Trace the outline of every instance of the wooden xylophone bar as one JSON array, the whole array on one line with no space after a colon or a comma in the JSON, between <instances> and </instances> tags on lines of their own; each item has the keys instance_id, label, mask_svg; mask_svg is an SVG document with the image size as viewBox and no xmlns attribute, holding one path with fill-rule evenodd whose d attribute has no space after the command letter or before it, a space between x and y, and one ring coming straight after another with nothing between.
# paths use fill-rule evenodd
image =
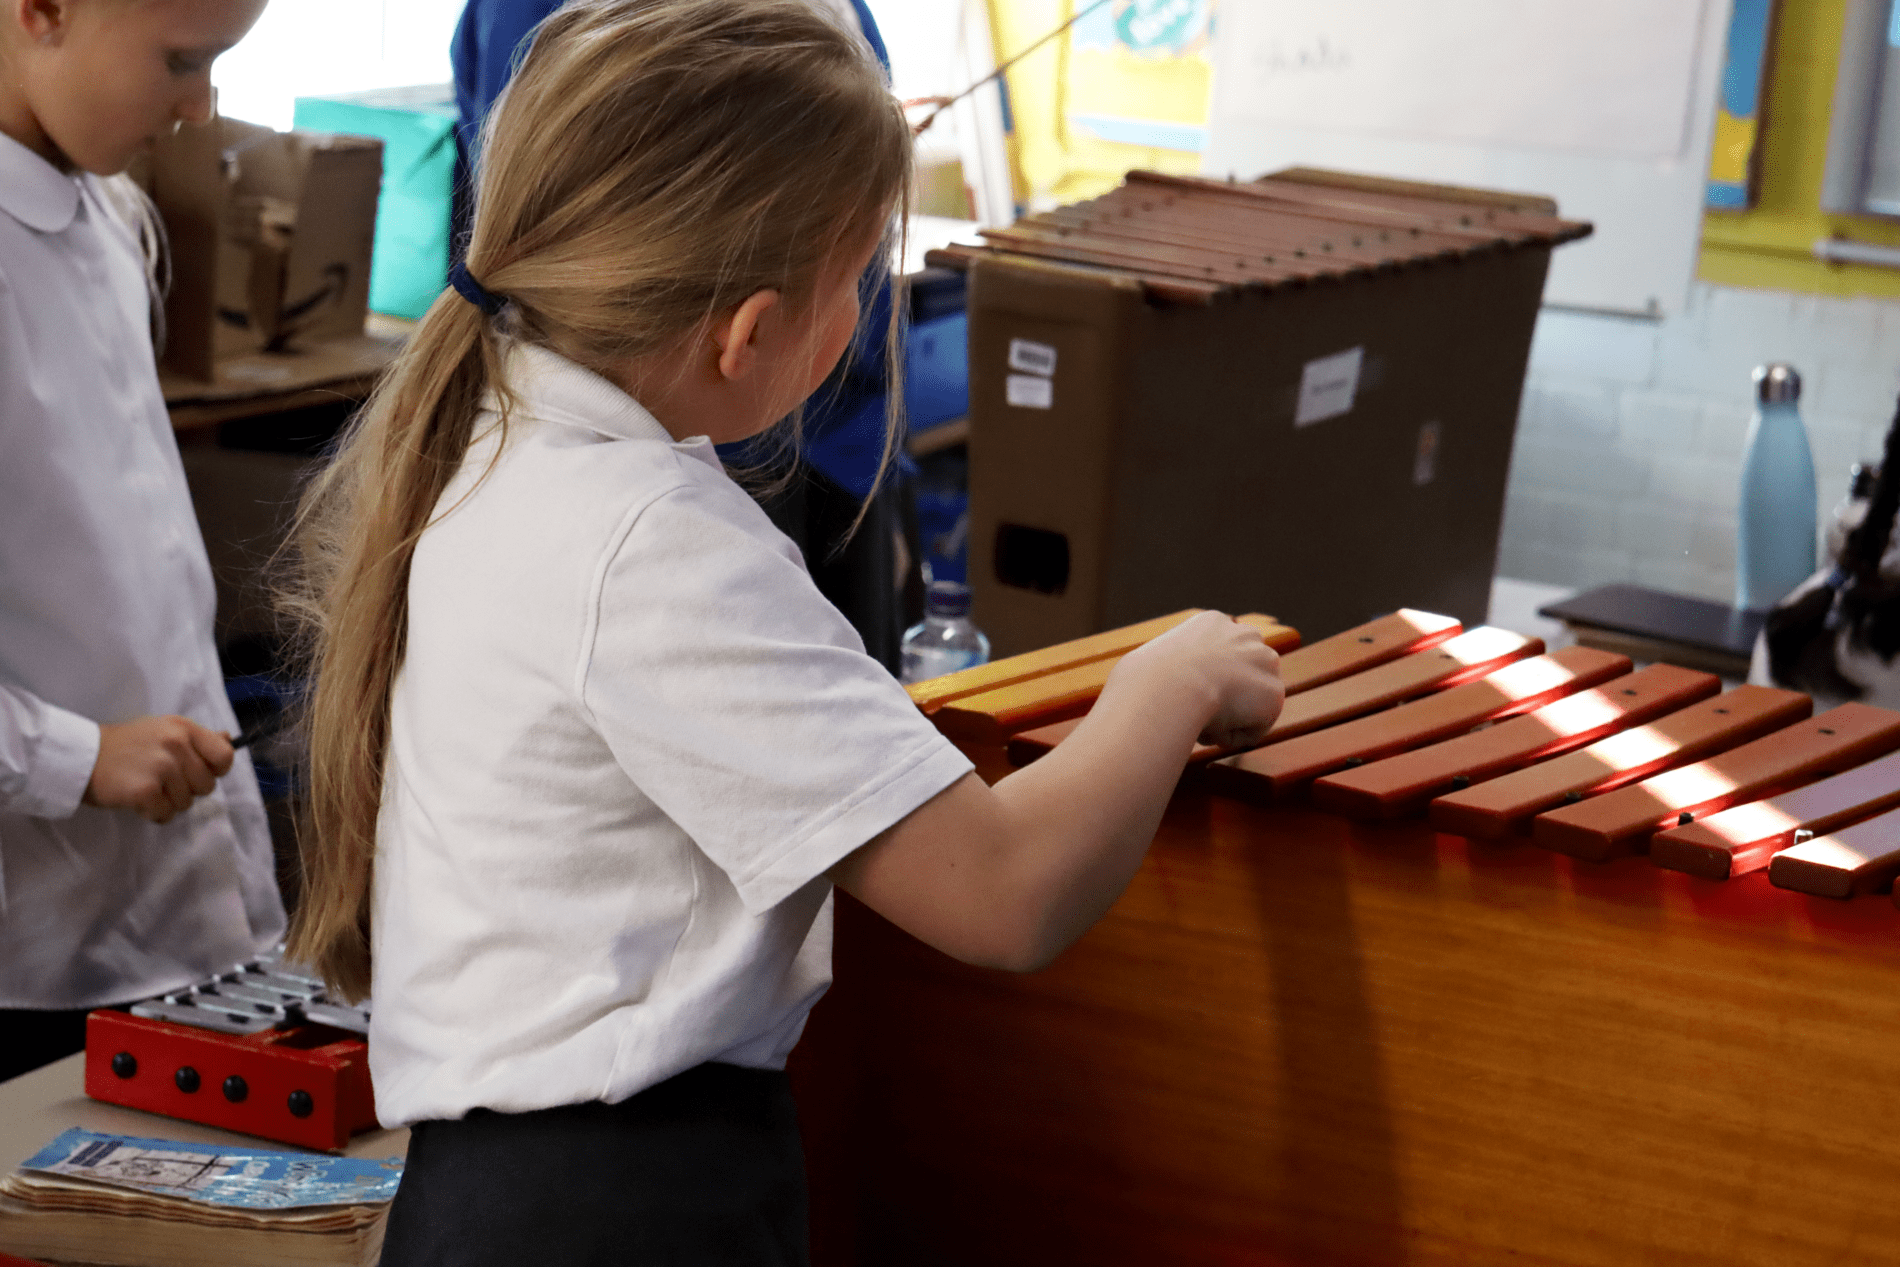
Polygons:
<instances>
[{"instance_id":1,"label":"wooden xylophone bar","mask_svg":"<svg viewBox=\"0 0 1900 1267\"><path fill-rule=\"evenodd\" d=\"M1176 797L1142 871L1104 921L1046 972L1019 979L953 964L841 897L834 986L794 1060L811 1159L817 1263L1316 1263L1775 1264L1900 1262L1900 973L1900 912L1879 896L1900 869L1900 715L1855 704L1817 715L1798 693L1721 686L1708 674L1535 645L1408 613L1437 640L1328 676L1328 706L1302 664L1358 646L1359 630L1286 653L1290 712L1327 715L1246 754L1207 753ZM1476 634L1498 653L1433 679L1429 654ZM1072 721L1011 736L1023 760L1059 741ZM1035 720L1034 674L1017 678L1011 726ZM1002 746L965 743L986 778L1009 771Z\"/></svg>"}]
</instances>

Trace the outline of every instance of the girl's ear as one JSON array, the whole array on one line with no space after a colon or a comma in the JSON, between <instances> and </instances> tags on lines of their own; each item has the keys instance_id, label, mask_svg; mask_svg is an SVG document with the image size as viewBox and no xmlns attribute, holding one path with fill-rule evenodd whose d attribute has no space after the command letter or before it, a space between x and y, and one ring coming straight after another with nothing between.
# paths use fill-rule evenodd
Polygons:
<instances>
[{"instance_id":1,"label":"girl's ear","mask_svg":"<svg viewBox=\"0 0 1900 1267\"><path fill-rule=\"evenodd\" d=\"M780 293L773 289L763 289L751 295L714 323L712 337L720 352L717 363L721 376L730 381L736 381L748 375L756 364L761 320L779 303Z\"/></svg>"},{"instance_id":2,"label":"girl's ear","mask_svg":"<svg viewBox=\"0 0 1900 1267\"><path fill-rule=\"evenodd\" d=\"M70 0L6 0L7 7L23 32L30 38L41 43L51 42L63 32L70 20Z\"/></svg>"}]
</instances>

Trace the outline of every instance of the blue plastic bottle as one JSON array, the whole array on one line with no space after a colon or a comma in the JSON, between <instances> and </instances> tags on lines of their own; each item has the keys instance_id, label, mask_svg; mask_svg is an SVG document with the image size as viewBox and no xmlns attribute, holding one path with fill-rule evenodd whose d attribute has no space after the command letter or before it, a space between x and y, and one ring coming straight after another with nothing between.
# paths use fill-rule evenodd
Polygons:
<instances>
[{"instance_id":1,"label":"blue plastic bottle","mask_svg":"<svg viewBox=\"0 0 1900 1267\"><path fill-rule=\"evenodd\" d=\"M1812 574L1816 567L1815 542L1817 511L1815 473L1808 439L1799 412L1800 376L1786 364L1760 366L1754 373L1758 403L1748 431L1740 488L1735 607L1754 610L1767 609Z\"/></svg>"},{"instance_id":2,"label":"blue plastic bottle","mask_svg":"<svg viewBox=\"0 0 1900 1267\"><path fill-rule=\"evenodd\" d=\"M906 683L918 682L987 662L990 648L989 639L969 620L970 591L968 586L956 581L936 580L931 583L927 592L925 620L907 630L902 639L902 680Z\"/></svg>"}]
</instances>

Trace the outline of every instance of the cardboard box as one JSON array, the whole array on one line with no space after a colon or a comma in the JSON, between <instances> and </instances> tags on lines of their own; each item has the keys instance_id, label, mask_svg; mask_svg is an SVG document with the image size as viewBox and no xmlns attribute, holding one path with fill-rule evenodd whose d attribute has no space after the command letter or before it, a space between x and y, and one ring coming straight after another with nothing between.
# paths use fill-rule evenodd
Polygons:
<instances>
[{"instance_id":1,"label":"cardboard box","mask_svg":"<svg viewBox=\"0 0 1900 1267\"><path fill-rule=\"evenodd\" d=\"M381 169L381 142L361 138L275 131L229 118L183 129L154 148L149 187L166 225L172 252L172 284L166 305L167 333L164 367L196 379L212 381L219 361L263 351L280 352L325 339L359 336L368 310L369 274Z\"/></svg>"},{"instance_id":2,"label":"cardboard box","mask_svg":"<svg viewBox=\"0 0 1900 1267\"><path fill-rule=\"evenodd\" d=\"M1477 624L1485 618L1524 369L1551 248L1590 229L1558 220L1547 200L1302 172L1243 185L1141 174L1099 200L1025 220L980 248L953 248L930 258L969 268L971 571L974 618L1001 657L1194 606L1271 613L1314 640L1405 605L1443 612Z\"/></svg>"},{"instance_id":3,"label":"cardboard box","mask_svg":"<svg viewBox=\"0 0 1900 1267\"><path fill-rule=\"evenodd\" d=\"M450 254L451 212L456 157L454 133L459 116L451 84L382 89L327 97L297 98L294 119L296 128L379 138L384 144L384 182L378 214L369 303L373 311L418 320L444 289Z\"/></svg>"}]
</instances>

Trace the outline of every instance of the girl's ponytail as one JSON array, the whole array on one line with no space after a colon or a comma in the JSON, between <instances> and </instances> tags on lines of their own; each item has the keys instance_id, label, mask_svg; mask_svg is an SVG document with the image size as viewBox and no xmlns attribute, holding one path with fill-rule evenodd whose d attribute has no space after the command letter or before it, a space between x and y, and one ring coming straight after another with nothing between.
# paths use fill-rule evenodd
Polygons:
<instances>
[{"instance_id":1,"label":"girl's ponytail","mask_svg":"<svg viewBox=\"0 0 1900 1267\"><path fill-rule=\"evenodd\" d=\"M298 829L302 895L291 922L287 953L316 968L345 996L359 998L369 989L369 905L376 830L388 741L389 702L406 635L407 582L414 549L443 491L460 466L498 356L491 320L451 290L432 304L403 353L346 437L334 462L313 482L303 498L290 539L297 573L283 601L302 631L299 652L313 684L304 705L310 765Z\"/></svg>"},{"instance_id":2,"label":"girl's ponytail","mask_svg":"<svg viewBox=\"0 0 1900 1267\"><path fill-rule=\"evenodd\" d=\"M909 184L910 132L866 45L805 0L595 0L563 6L547 19L486 126L467 266L477 283L439 297L327 471L306 494L291 541L301 573L290 600L315 684L306 707L311 764L300 841L305 881L288 948L353 998L369 987L369 913L376 830L388 747L391 691L404 654L407 579L416 544L466 454L487 390L503 390L498 320L511 340L544 346L597 373L662 349L760 289L777 289L796 305L813 300L826 266L888 222ZM504 315L489 317L489 290L507 301Z\"/></svg>"}]
</instances>

